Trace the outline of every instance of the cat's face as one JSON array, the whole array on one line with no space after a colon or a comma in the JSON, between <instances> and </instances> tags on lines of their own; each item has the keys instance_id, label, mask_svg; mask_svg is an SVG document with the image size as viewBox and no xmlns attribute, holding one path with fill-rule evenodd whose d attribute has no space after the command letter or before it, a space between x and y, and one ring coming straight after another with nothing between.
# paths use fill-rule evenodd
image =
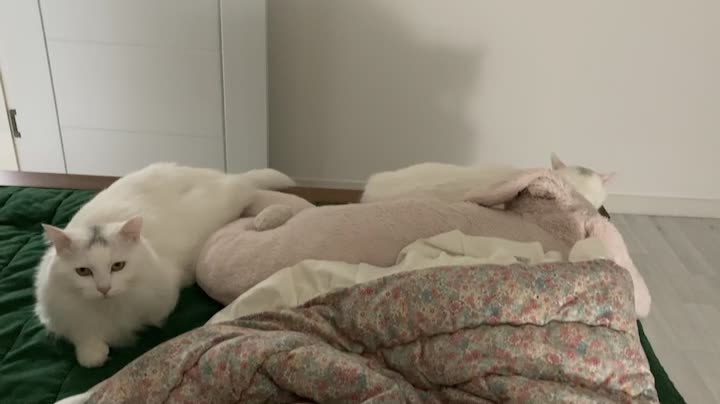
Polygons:
<instances>
[{"instance_id":1,"label":"cat's face","mask_svg":"<svg viewBox=\"0 0 720 404\"><path fill-rule=\"evenodd\" d=\"M91 227L87 229L77 229L66 231L50 226L45 226L45 236L57 251L52 268L54 278L70 288L74 292L86 299L109 299L122 294L132 287L144 265L144 245L140 239L141 218L134 218L124 223L114 223Z\"/></svg>"},{"instance_id":2,"label":"cat's face","mask_svg":"<svg viewBox=\"0 0 720 404\"><path fill-rule=\"evenodd\" d=\"M606 186L613 177L615 173L605 174L599 173L591 169L579 166L566 166L554 153L551 158L553 170L572 186L579 193L587 199L596 209L600 208L608 197Z\"/></svg>"}]
</instances>

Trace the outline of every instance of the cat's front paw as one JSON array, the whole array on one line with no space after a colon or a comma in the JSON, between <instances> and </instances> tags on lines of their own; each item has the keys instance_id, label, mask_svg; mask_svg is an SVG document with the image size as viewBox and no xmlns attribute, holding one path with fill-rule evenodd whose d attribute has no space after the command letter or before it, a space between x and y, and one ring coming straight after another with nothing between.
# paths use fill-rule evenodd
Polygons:
<instances>
[{"instance_id":1,"label":"cat's front paw","mask_svg":"<svg viewBox=\"0 0 720 404\"><path fill-rule=\"evenodd\" d=\"M162 328L165 324L167 319L167 317L163 316L163 317L151 320L150 323L153 326L158 328Z\"/></svg>"},{"instance_id":2,"label":"cat's front paw","mask_svg":"<svg viewBox=\"0 0 720 404\"><path fill-rule=\"evenodd\" d=\"M87 342L76 346L76 356L78 361L81 366L89 368L98 367L103 365L107 359L109 354L109 349L108 345L100 341L94 342Z\"/></svg>"}]
</instances>

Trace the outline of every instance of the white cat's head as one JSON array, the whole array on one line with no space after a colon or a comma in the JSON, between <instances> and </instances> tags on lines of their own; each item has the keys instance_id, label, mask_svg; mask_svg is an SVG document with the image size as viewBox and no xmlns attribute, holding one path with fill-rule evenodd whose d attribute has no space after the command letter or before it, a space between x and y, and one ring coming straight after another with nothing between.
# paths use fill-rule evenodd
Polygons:
<instances>
[{"instance_id":1,"label":"white cat's head","mask_svg":"<svg viewBox=\"0 0 720 404\"><path fill-rule=\"evenodd\" d=\"M48 225L43 225L46 239L56 251L51 267L53 282L60 282L71 290L86 299L102 299L120 295L132 287L147 264L149 253L148 248L141 236L142 218L134 217L124 222L103 224L83 229L64 230Z\"/></svg>"},{"instance_id":2,"label":"white cat's head","mask_svg":"<svg viewBox=\"0 0 720 404\"><path fill-rule=\"evenodd\" d=\"M604 204L607 197L606 185L614 177L615 173L603 174L588 168L579 166L568 166L564 163L554 153L550 156L553 170L571 185L597 209Z\"/></svg>"}]
</instances>

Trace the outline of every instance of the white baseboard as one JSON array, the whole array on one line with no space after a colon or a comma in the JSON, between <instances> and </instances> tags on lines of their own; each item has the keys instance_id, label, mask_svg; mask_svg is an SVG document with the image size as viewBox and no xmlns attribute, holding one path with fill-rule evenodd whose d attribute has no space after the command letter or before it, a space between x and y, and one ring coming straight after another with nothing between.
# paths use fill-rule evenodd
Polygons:
<instances>
[{"instance_id":1,"label":"white baseboard","mask_svg":"<svg viewBox=\"0 0 720 404\"><path fill-rule=\"evenodd\" d=\"M628 214L634 214L666 216L720 218L720 199L704 199L648 196L636 195L610 194L605 205L609 213ZM363 189L365 182L360 180L333 180L310 178L294 178L298 184L302 186L349 189Z\"/></svg>"},{"instance_id":2,"label":"white baseboard","mask_svg":"<svg viewBox=\"0 0 720 404\"><path fill-rule=\"evenodd\" d=\"M705 199L649 196L631 195L611 194L608 199L605 205L609 213L636 214L666 216L695 217L712 218L720 218L720 199Z\"/></svg>"}]
</instances>

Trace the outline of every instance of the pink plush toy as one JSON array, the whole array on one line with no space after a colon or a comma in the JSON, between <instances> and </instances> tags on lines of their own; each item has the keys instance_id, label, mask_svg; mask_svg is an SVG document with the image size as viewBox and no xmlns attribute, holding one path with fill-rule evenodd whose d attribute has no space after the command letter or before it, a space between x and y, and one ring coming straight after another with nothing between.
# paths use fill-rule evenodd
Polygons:
<instances>
[{"instance_id":1,"label":"pink plush toy","mask_svg":"<svg viewBox=\"0 0 720 404\"><path fill-rule=\"evenodd\" d=\"M292 196L279 198L268 191L264 200L259 200L248 213L256 217L241 219L222 228L209 239L200 255L197 267L197 282L214 299L227 304L248 289L279 270L307 259L329 260L385 266L393 265L400 250L414 241L457 229L468 235L496 237L526 242L539 241L545 249L558 251L566 256L574 243L594 234L602 239L620 265L625 265L631 273L639 299L638 316L645 316L649 310L649 294L643 280L628 257L621 238L614 227L597 213L590 204L561 179L548 170L536 170L522 173L517 177L481 193L468 193L468 202L449 203L430 198L386 201L373 203L308 208ZM489 208L499 204L505 204L506 210Z\"/></svg>"}]
</instances>

